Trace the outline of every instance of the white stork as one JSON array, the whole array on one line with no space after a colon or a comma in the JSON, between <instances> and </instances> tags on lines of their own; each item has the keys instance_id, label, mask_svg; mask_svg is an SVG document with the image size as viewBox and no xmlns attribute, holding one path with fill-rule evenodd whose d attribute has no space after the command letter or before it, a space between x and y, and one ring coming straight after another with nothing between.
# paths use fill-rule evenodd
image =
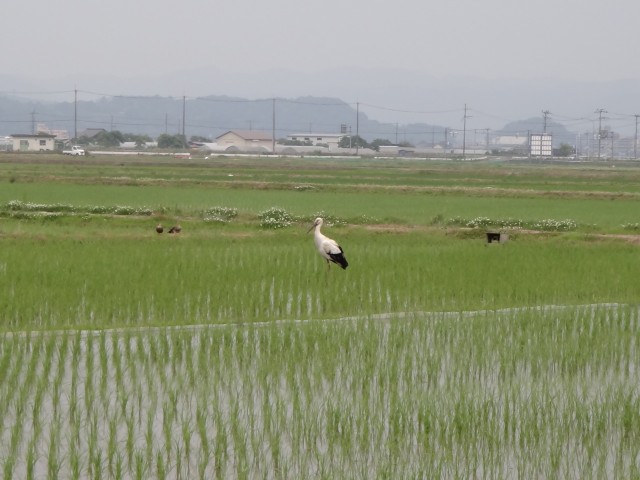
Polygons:
<instances>
[{"instance_id":1,"label":"white stork","mask_svg":"<svg viewBox=\"0 0 640 480\"><path fill-rule=\"evenodd\" d=\"M316 247L320 255L326 260L329 267L331 262L338 264L343 269L347 269L348 263L344 255L343 249L339 246L337 242L327 237L321 233L320 229L323 223L323 218L316 218L315 222L309 229L307 233L314 229L314 239Z\"/></svg>"}]
</instances>

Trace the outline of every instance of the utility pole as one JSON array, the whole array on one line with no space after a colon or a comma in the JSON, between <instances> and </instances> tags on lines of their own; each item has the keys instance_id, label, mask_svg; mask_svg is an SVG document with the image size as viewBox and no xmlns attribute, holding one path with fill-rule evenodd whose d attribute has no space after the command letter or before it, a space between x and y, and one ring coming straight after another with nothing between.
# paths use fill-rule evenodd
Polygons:
<instances>
[{"instance_id":1,"label":"utility pole","mask_svg":"<svg viewBox=\"0 0 640 480\"><path fill-rule=\"evenodd\" d=\"M74 141L77 141L78 134L77 131L77 88L75 88L74 91Z\"/></svg>"},{"instance_id":2,"label":"utility pole","mask_svg":"<svg viewBox=\"0 0 640 480\"><path fill-rule=\"evenodd\" d=\"M614 156L614 132L610 130L609 134L611 138L611 159L613 162Z\"/></svg>"},{"instance_id":3,"label":"utility pole","mask_svg":"<svg viewBox=\"0 0 640 480\"><path fill-rule=\"evenodd\" d=\"M602 127L602 123L603 113L607 113L607 111L601 108L597 110L594 112L599 114L599 119L598 140L598 159L602 158L601 157L601 145Z\"/></svg>"},{"instance_id":4,"label":"utility pole","mask_svg":"<svg viewBox=\"0 0 640 480\"><path fill-rule=\"evenodd\" d=\"M466 157L466 122L467 118L471 118L467 115L467 105L465 102L464 107L463 128L463 154L462 152L463 161Z\"/></svg>"},{"instance_id":5,"label":"utility pole","mask_svg":"<svg viewBox=\"0 0 640 480\"><path fill-rule=\"evenodd\" d=\"M272 100L272 153L275 154L275 150L276 122L276 101L275 96Z\"/></svg>"},{"instance_id":6,"label":"utility pole","mask_svg":"<svg viewBox=\"0 0 640 480\"><path fill-rule=\"evenodd\" d=\"M638 119L640 115L636 114L635 115L635 126L634 145L634 159L637 159L637 153L638 135Z\"/></svg>"},{"instance_id":7,"label":"utility pole","mask_svg":"<svg viewBox=\"0 0 640 480\"><path fill-rule=\"evenodd\" d=\"M183 95L183 99L182 118L182 136L186 144L186 131L185 127L186 113L186 96Z\"/></svg>"},{"instance_id":8,"label":"utility pole","mask_svg":"<svg viewBox=\"0 0 640 480\"><path fill-rule=\"evenodd\" d=\"M542 111L543 115L543 133L546 133L547 126L547 122L548 118L551 113L551 112L547 110L544 110Z\"/></svg>"},{"instance_id":9,"label":"utility pole","mask_svg":"<svg viewBox=\"0 0 640 480\"><path fill-rule=\"evenodd\" d=\"M37 113L35 109L31 112L32 122L32 133L33 135L37 134L36 129L35 114Z\"/></svg>"},{"instance_id":10,"label":"utility pole","mask_svg":"<svg viewBox=\"0 0 640 480\"><path fill-rule=\"evenodd\" d=\"M489 148L490 138L489 133L491 129L489 128L485 128L483 129L479 129L476 131L484 132L485 136L485 148L487 152L489 152Z\"/></svg>"},{"instance_id":11,"label":"utility pole","mask_svg":"<svg viewBox=\"0 0 640 480\"><path fill-rule=\"evenodd\" d=\"M357 108L356 113L357 111L356 120L356 156L358 155L359 145L359 102L357 102Z\"/></svg>"}]
</instances>

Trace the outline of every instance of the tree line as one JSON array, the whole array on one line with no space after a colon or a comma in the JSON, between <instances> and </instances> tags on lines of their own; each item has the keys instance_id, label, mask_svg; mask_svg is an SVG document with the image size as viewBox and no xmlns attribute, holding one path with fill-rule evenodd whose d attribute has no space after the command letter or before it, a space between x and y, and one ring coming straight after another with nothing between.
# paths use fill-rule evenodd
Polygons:
<instances>
[{"instance_id":1,"label":"tree line","mask_svg":"<svg viewBox=\"0 0 640 480\"><path fill-rule=\"evenodd\" d=\"M107 148L115 148L126 142L134 142L137 148L143 148L154 140L148 135L144 135L125 133L115 130L113 131L103 131L91 137L82 136L78 139L78 143L82 145L92 145ZM358 135L346 135L339 141L339 147L344 148L360 148L378 151L381 146L390 146L396 144L387 139L377 138L370 142ZM184 135L178 134L160 134L157 139L157 148L188 148L190 142L210 142L211 140L205 137L199 136L191 136L188 141ZM278 139L277 143L282 145L307 146L313 145L310 141L289 140L285 139ZM404 147L413 147L413 145L407 142L400 142L397 146Z\"/></svg>"}]
</instances>

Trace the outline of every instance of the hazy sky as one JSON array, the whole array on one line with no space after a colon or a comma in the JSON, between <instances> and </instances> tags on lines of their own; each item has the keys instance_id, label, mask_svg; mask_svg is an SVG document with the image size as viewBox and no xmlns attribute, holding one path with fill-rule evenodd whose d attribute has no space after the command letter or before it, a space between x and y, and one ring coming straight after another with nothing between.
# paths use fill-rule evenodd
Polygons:
<instances>
[{"instance_id":1,"label":"hazy sky","mask_svg":"<svg viewBox=\"0 0 640 480\"><path fill-rule=\"evenodd\" d=\"M396 67L442 76L461 74L489 78L553 77L562 79L601 80L640 78L640 64L635 53L640 46L640 0L539 0L535 2L518 0L457 0L439 1L417 0L327 0L310 2L302 0L184 0L180 1L146 0L3 0L0 42L3 46L0 73L41 78L83 74L111 74L124 77L212 66L231 72L257 72L277 68L311 72L347 66L372 67Z\"/></svg>"}]
</instances>

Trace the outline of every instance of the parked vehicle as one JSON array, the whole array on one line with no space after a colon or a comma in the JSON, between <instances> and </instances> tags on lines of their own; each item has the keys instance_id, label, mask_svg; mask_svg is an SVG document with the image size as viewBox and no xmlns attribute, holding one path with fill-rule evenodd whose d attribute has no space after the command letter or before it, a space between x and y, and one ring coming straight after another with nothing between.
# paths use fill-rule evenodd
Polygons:
<instances>
[{"instance_id":1,"label":"parked vehicle","mask_svg":"<svg viewBox=\"0 0 640 480\"><path fill-rule=\"evenodd\" d=\"M78 155L83 156L85 155L85 151L81 146L73 145L70 150L63 150L62 154L69 155Z\"/></svg>"}]
</instances>

